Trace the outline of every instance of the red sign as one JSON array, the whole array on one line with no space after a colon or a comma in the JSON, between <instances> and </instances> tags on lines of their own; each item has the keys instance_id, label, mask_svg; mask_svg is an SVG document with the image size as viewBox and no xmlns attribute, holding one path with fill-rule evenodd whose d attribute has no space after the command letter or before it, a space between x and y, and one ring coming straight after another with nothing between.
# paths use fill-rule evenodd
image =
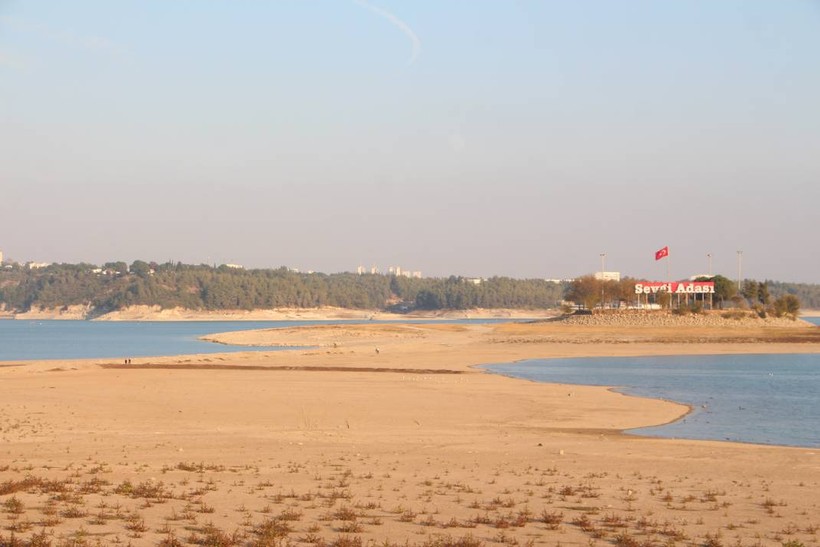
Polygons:
<instances>
[{"instance_id":1,"label":"red sign","mask_svg":"<svg viewBox=\"0 0 820 547\"><path fill-rule=\"evenodd\" d=\"M676 294L714 294L715 290L715 282L651 282L635 283L635 294L655 294L661 292Z\"/></svg>"}]
</instances>

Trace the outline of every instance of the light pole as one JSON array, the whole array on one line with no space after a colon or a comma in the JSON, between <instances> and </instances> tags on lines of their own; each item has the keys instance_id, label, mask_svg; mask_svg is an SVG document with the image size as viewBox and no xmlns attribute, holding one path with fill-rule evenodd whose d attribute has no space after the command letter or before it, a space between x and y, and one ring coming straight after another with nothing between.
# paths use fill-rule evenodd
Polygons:
<instances>
[{"instance_id":1,"label":"light pole","mask_svg":"<svg viewBox=\"0 0 820 547\"><path fill-rule=\"evenodd\" d=\"M605 286L604 282L605 278L604 271L605 273L605 261L606 253L600 253L601 263L601 291L602 295L601 300L601 309L604 310L605 294Z\"/></svg>"},{"instance_id":2,"label":"light pole","mask_svg":"<svg viewBox=\"0 0 820 547\"><path fill-rule=\"evenodd\" d=\"M712 275L712 255L713 254L709 253L706 255L708 259L708 274L710 278Z\"/></svg>"},{"instance_id":3,"label":"light pole","mask_svg":"<svg viewBox=\"0 0 820 547\"><path fill-rule=\"evenodd\" d=\"M738 267L737 288L739 294L742 289L742 257L743 253L742 249L737 251L738 261Z\"/></svg>"}]
</instances>

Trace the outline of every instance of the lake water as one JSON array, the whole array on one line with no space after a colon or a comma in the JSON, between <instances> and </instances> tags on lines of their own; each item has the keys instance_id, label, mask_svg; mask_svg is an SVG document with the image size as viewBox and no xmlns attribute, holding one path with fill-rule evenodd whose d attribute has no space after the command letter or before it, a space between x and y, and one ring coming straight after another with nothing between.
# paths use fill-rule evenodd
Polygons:
<instances>
[{"instance_id":1,"label":"lake water","mask_svg":"<svg viewBox=\"0 0 820 547\"><path fill-rule=\"evenodd\" d=\"M671 438L723 440L753 443L820 448L820 354L758 354L751 355L690 356L527 360L517 363L490 365L485 368L495 373L542 382L610 386L626 394L670 400L690 405L693 409L687 416L671 424L631 430L635 434ZM815 325L820 325L820 317L804 318Z\"/></svg>"},{"instance_id":2,"label":"lake water","mask_svg":"<svg viewBox=\"0 0 820 547\"><path fill-rule=\"evenodd\" d=\"M513 364L489 365L487 369L498 374L544 382L612 386L624 393L685 403L692 407L692 412L673 424L630 430L635 434L673 438L723 440L763 444L820 447L820 354L789 354L783 355L757 354L753 355L729 355L528 360Z\"/></svg>"},{"instance_id":3,"label":"lake water","mask_svg":"<svg viewBox=\"0 0 820 547\"><path fill-rule=\"evenodd\" d=\"M0 361L102 358L121 359L136 357L235 352L252 350L271 351L294 348L229 346L198 340L200 336L214 333L323 324L382 323L386 321L191 321L169 322L107 322L36 320L26 321L0 320ZM439 323L485 323L500 322L505 320L462 319L458 320L435 320ZM406 323L428 323L433 321L411 320Z\"/></svg>"}]
</instances>

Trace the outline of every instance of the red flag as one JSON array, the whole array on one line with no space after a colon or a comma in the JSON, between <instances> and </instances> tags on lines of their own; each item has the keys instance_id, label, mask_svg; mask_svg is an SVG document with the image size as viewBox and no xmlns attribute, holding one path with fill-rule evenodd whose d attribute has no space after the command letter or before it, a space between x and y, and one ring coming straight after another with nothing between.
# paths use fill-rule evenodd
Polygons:
<instances>
[{"instance_id":1,"label":"red flag","mask_svg":"<svg viewBox=\"0 0 820 547\"><path fill-rule=\"evenodd\" d=\"M668 256L669 254L669 248L670 247L666 246L656 252L655 255L655 259L656 261Z\"/></svg>"}]
</instances>

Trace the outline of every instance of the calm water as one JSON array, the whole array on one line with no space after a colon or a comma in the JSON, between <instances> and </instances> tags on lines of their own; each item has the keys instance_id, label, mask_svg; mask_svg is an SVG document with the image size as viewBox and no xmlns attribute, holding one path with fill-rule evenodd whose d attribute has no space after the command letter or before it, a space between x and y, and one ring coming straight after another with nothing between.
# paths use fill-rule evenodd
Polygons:
<instances>
[{"instance_id":1,"label":"calm water","mask_svg":"<svg viewBox=\"0 0 820 547\"><path fill-rule=\"evenodd\" d=\"M305 325L351 323L385 323L381 321L258 321L110 322L68 321L28 321L0 320L0 361L53 359L118 358L175 355L199 353L222 353L238 351L249 351L248 347L223 345L197 340L200 336L214 333L258 329L280 328ZM451 323L490 323L504 320L475 320L436 321ZM255 347L249 349L270 351L293 348L269 347ZM431 321L416 320L409 323L423 323Z\"/></svg>"},{"instance_id":2,"label":"calm water","mask_svg":"<svg viewBox=\"0 0 820 547\"><path fill-rule=\"evenodd\" d=\"M493 365L486 367L494 373L545 382L613 386L624 393L675 401L692 405L693 411L681 420L664 426L636 429L630 432L646 435L674 438L724 440L743 442L810 447L820 447L820 354L795 354L779 355L746 355L560 359L531 360L513 364Z\"/></svg>"},{"instance_id":3,"label":"calm water","mask_svg":"<svg viewBox=\"0 0 820 547\"><path fill-rule=\"evenodd\" d=\"M288 325L284 322L99 322L77 321L23 321L5 320L0 322L0 361L21 360L96 358L117 358L241 351L248 348L204 342L196 338L206 334L251 329L273 328ZM269 350L282 348L257 348Z\"/></svg>"}]
</instances>

